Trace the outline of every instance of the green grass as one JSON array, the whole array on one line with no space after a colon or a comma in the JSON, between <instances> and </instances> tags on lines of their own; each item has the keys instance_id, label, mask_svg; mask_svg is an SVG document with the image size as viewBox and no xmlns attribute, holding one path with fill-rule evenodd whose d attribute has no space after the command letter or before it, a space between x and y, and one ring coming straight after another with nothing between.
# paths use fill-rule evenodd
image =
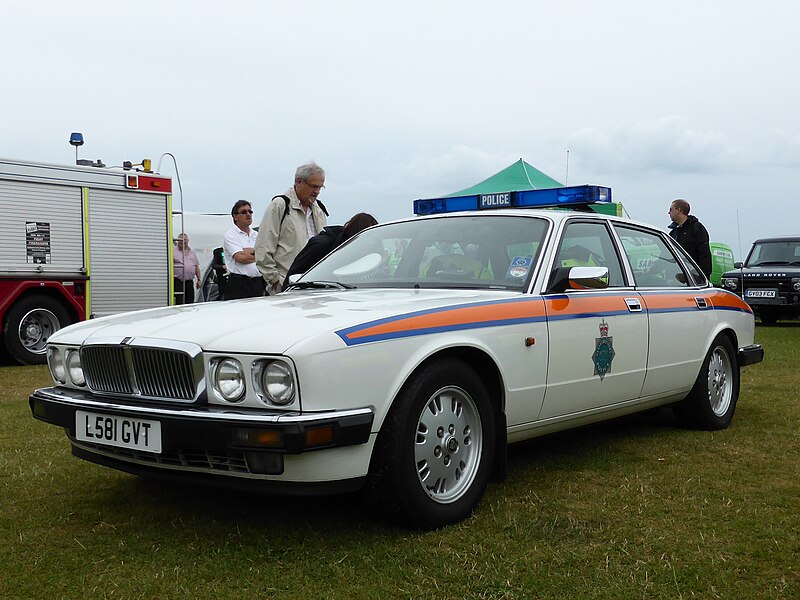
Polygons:
<instances>
[{"instance_id":1,"label":"green grass","mask_svg":"<svg viewBox=\"0 0 800 600\"><path fill-rule=\"evenodd\" d=\"M45 367L0 367L0 597L7 598L461 598L800 598L800 326L758 327L757 338L768 352L764 363L745 369L737 414L729 430L710 433L677 429L668 410L511 446L508 480L491 486L474 516L457 526L425 533L402 530L374 518L359 495L302 499L283 499L153 483L74 459L63 431L33 420L27 402L28 392L50 382Z\"/></svg>"}]
</instances>

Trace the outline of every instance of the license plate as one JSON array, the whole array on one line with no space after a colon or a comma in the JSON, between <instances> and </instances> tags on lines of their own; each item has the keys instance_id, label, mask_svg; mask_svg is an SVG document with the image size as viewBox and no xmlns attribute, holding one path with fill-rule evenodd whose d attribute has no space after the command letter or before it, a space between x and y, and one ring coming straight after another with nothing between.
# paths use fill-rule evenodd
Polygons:
<instances>
[{"instance_id":1,"label":"license plate","mask_svg":"<svg viewBox=\"0 0 800 600\"><path fill-rule=\"evenodd\" d=\"M751 298L776 298L776 290L751 290L746 290L746 297Z\"/></svg>"},{"instance_id":2,"label":"license plate","mask_svg":"<svg viewBox=\"0 0 800 600\"><path fill-rule=\"evenodd\" d=\"M160 422L113 415L106 415L82 411L76 411L76 438L81 441L90 442L155 453L162 453Z\"/></svg>"}]
</instances>

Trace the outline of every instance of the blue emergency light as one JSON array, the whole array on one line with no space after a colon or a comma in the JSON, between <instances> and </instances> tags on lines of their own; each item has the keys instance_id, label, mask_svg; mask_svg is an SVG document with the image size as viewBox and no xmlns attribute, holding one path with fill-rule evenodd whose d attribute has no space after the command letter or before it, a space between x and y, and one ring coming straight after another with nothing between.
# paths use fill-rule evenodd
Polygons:
<instances>
[{"instance_id":1,"label":"blue emergency light","mask_svg":"<svg viewBox=\"0 0 800 600\"><path fill-rule=\"evenodd\" d=\"M414 200L413 205L414 215L426 215L462 211L505 208L548 208L577 206L611 202L611 188L591 185L496 193Z\"/></svg>"}]
</instances>

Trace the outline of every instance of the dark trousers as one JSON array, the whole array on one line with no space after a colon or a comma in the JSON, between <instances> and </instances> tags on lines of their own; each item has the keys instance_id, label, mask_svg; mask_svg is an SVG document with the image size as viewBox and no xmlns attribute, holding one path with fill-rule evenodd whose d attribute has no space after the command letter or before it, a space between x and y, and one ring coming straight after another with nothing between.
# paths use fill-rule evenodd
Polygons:
<instances>
[{"instance_id":1,"label":"dark trousers","mask_svg":"<svg viewBox=\"0 0 800 600\"><path fill-rule=\"evenodd\" d=\"M230 273L228 279L225 290L225 300L230 300L264 296L265 282L262 277L249 277L242 275Z\"/></svg>"},{"instance_id":2,"label":"dark trousers","mask_svg":"<svg viewBox=\"0 0 800 600\"><path fill-rule=\"evenodd\" d=\"M175 303L176 305L185 304L190 304L194 302L195 295L194 286L194 280L183 281L176 278L174 279Z\"/></svg>"}]
</instances>

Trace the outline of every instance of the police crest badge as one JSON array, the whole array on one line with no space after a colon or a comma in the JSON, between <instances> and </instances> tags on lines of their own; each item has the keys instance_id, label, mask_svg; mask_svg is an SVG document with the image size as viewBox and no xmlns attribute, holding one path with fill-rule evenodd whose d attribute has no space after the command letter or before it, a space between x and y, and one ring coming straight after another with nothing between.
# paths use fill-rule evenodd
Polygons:
<instances>
[{"instance_id":1,"label":"police crest badge","mask_svg":"<svg viewBox=\"0 0 800 600\"><path fill-rule=\"evenodd\" d=\"M596 339L596 345L592 358L594 365L594 375L599 375L601 382L605 375L610 372L615 354L613 347L613 337L608 336L609 326L603 319L599 325L600 337Z\"/></svg>"}]
</instances>

